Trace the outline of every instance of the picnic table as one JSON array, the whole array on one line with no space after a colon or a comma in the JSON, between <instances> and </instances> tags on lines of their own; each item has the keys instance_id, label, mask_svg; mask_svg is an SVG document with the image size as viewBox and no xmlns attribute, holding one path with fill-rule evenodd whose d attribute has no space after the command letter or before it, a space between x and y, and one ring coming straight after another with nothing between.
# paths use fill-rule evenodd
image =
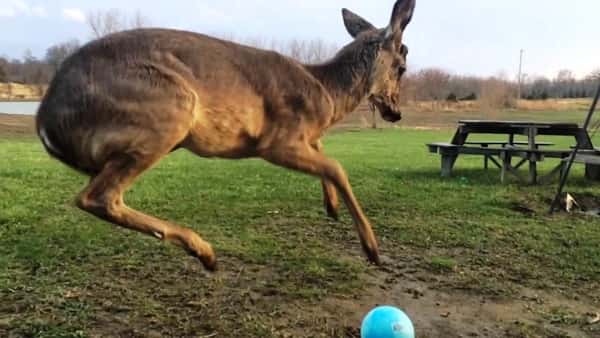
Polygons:
<instances>
[{"instance_id":1,"label":"picnic table","mask_svg":"<svg viewBox=\"0 0 600 338\"><path fill-rule=\"evenodd\" d=\"M549 179L558 173L562 173L565 168L564 164L572 153L572 149L557 150L546 148L555 145L549 142L540 142L536 139L538 135L567 136L573 137L580 144L581 154L576 160L586 164L586 176L597 179L600 175L600 152L596 151L586 130L573 123L557 123L517 121L465 120L461 120L455 134L450 143L428 143L429 151L441 155L442 176L451 176L454 165L459 154L484 156L484 165L487 170L489 160L501 169L501 181L505 182L507 174L511 174L524 182L518 171L524 164L529 164L529 173L527 181L533 185L539 182L537 164L548 158L555 158L560 160L559 164L542 180ZM497 141L475 141L467 142L470 135L485 134L506 135L506 139ZM515 135L521 135L527 137L527 141L515 141ZM513 157L522 159L515 166L512 162Z\"/></svg>"}]
</instances>

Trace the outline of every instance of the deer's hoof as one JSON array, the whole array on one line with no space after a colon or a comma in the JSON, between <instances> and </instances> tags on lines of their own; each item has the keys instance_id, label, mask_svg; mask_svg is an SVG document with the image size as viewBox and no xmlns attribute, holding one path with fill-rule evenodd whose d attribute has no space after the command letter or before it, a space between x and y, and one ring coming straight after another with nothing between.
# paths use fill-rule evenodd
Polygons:
<instances>
[{"instance_id":1,"label":"deer's hoof","mask_svg":"<svg viewBox=\"0 0 600 338\"><path fill-rule=\"evenodd\" d=\"M369 255L368 260L369 258L369 262L377 266L382 266L382 263L379 257L378 253L373 254L375 255Z\"/></svg>"},{"instance_id":2,"label":"deer's hoof","mask_svg":"<svg viewBox=\"0 0 600 338\"><path fill-rule=\"evenodd\" d=\"M204 267L209 271L213 272L217 271L217 260L215 255L213 255L209 257L204 257L200 258L201 261Z\"/></svg>"},{"instance_id":3,"label":"deer's hoof","mask_svg":"<svg viewBox=\"0 0 600 338\"><path fill-rule=\"evenodd\" d=\"M328 217L333 220L337 222L338 220L339 222L339 215L337 211L333 211L328 210L327 213Z\"/></svg>"},{"instance_id":4,"label":"deer's hoof","mask_svg":"<svg viewBox=\"0 0 600 338\"><path fill-rule=\"evenodd\" d=\"M382 264L379 254L378 249L372 249L365 247L363 247L364 250L367 256L368 261L372 264L379 266L383 265Z\"/></svg>"},{"instance_id":5,"label":"deer's hoof","mask_svg":"<svg viewBox=\"0 0 600 338\"><path fill-rule=\"evenodd\" d=\"M217 269L217 260L215 255L214 254L201 256L192 251L189 251L190 255L198 259L203 265L205 269L211 272L215 272Z\"/></svg>"},{"instance_id":6,"label":"deer's hoof","mask_svg":"<svg viewBox=\"0 0 600 338\"><path fill-rule=\"evenodd\" d=\"M339 221L339 217L338 208L332 206L328 204L327 203L326 208L327 216L333 220L335 221Z\"/></svg>"}]
</instances>

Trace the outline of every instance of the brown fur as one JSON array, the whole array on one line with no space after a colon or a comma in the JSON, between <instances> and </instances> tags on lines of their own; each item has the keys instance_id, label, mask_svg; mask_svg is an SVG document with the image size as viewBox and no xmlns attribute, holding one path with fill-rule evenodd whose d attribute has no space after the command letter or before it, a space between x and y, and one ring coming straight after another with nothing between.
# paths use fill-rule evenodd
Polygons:
<instances>
[{"instance_id":1,"label":"brown fur","mask_svg":"<svg viewBox=\"0 0 600 338\"><path fill-rule=\"evenodd\" d=\"M353 194L345 173L339 164L323 155L319 139L328 128L354 109L367 96L378 106L384 118L395 120L400 118L394 103L406 58L401 42L402 31L412 16L415 0L398 0L387 30L378 30L351 12L344 10L345 23L355 40L330 61L321 65L304 65L274 52L256 49L194 33L161 29L145 29L122 32L89 43L65 62L52 82L37 114L38 133L49 153L68 165L91 176L90 184L78 197L77 203L80 208L110 222L178 244L202 261L207 268L214 269L216 260L211 246L191 230L144 214L129 208L123 203L123 194L136 178L173 150L183 148L205 157L239 158L260 157L275 164L319 177L323 180L326 208L329 215L337 218L338 202L336 191L340 193L353 218L366 253L372 262L379 263L377 242L370 225Z\"/></svg>"}]
</instances>

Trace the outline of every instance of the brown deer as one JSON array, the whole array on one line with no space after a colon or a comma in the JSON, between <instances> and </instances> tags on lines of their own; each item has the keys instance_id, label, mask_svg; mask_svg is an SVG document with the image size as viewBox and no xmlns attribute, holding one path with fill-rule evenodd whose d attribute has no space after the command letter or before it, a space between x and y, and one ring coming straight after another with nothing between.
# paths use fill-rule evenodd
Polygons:
<instances>
[{"instance_id":1,"label":"brown deer","mask_svg":"<svg viewBox=\"0 0 600 338\"><path fill-rule=\"evenodd\" d=\"M199 259L209 271L217 266L212 246L191 229L161 220L128 207L123 200L123 194L140 175L174 150L184 148L200 156L233 159L259 157L274 164L321 178L328 216L338 218L338 191L350 212L359 234L362 246L371 262L379 264L378 245L370 224L353 193L345 172L338 162L325 156L319 140L327 129L353 111L366 97L387 121L396 122L402 118L398 108L399 83L406 68L407 47L402 44L403 31L412 18L416 0L397 0L388 28L379 29L347 9L342 10L345 26L355 41L344 47L331 61L317 65L305 65L275 52L256 49L190 32L160 29L140 29L113 34L87 44L64 62L50 85L37 114L37 132L49 154L73 168L90 176L90 183L79 195L76 202L78 207L106 221L177 244Z\"/></svg>"}]
</instances>

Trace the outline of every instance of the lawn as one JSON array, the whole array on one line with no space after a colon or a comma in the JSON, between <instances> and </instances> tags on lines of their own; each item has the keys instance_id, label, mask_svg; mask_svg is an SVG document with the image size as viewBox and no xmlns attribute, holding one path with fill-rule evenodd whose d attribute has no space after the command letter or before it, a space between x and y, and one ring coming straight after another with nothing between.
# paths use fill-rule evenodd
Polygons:
<instances>
[{"instance_id":1,"label":"lawn","mask_svg":"<svg viewBox=\"0 0 600 338\"><path fill-rule=\"evenodd\" d=\"M0 336L61 337L111 336L326 337L356 336L362 314L379 302L392 302L410 312L422 337L456 336L463 326L481 334L492 327L500 337L584 336L595 331L584 323L584 314L600 306L600 218L563 214L547 215L548 204L557 185L523 186L516 183L500 184L498 170L483 171L481 158L459 158L454 179L439 178L439 157L428 153L424 143L449 140L452 132L391 129L382 131L336 132L324 139L326 152L345 166L355 191L378 236L387 266L380 268L367 266L347 211L338 223L324 217L320 184L316 179L282 169L258 160L232 161L200 159L182 150L173 154L141 178L125 198L131 206L193 228L212 243L220 260L220 271L211 275L180 249L104 223L74 208L73 199L88 179L48 157L37 140L26 137L0 137ZM479 322L471 323L468 309L461 310L458 297L466 303L482 300L497 304L514 304L513 315L482 316ZM600 195L600 187L583 179L583 167L577 166L567 189L578 194ZM414 300L438 297L433 303L451 303L463 317L447 318ZM416 295L410 303L400 305L405 293ZM551 139L566 148L569 141Z\"/></svg>"}]
</instances>

